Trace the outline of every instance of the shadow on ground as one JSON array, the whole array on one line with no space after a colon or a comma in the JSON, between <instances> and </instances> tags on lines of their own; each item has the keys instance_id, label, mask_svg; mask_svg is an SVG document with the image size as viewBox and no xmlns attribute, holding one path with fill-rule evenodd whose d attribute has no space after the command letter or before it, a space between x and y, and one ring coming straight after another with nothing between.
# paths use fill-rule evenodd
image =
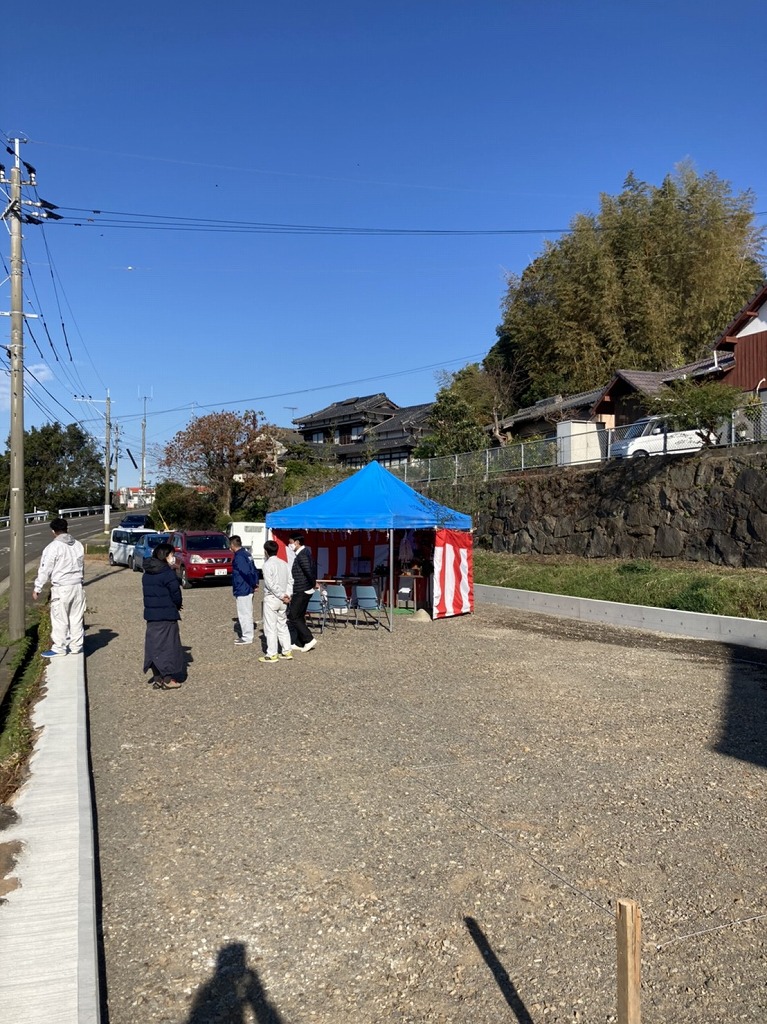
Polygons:
<instances>
[{"instance_id":1,"label":"shadow on ground","mask_svg":"<svg viewBox=\"0 0 767 1024\"><path fill-rule=\"evenodd\" d=\"M533 1019L527 1009L507 971L494 952L486 936L474 918L465 916L464 922L484 961L490 970L508 1005L515 1015L519 1024L534 1024Z\"/></svg>"},{"instance_id":2,"label":"shadow on ground","mask_svg":"<svg viewBox=\"0 0 767 1024\"><path fill-rule=\"evenodd\" d=\"M244 1024L252 1018L245 1012L250 1010L257 1024L284 1024L282 1016L270 1002L256 971L247 965L246 945L236 942L220 948L213 977L198 991L185 1024Z\"/></svg>"},{"instance_id":3,"label":"shadow on ground","mask_svg":"<svg viewBox=\"0 0 767 1024\"><path fill-rule=\"evenodd\" d=\"M729 669L729 690L725 705L722 710L722 730L714 749L722 754L763 767L767 767L767 668L764 651L732 647L731 652L731 661Z\"/></svg>"},{"instance_id":4,"label":"shadow on ground","mask_svg":"<svg viewBox=\"0 0 767 1024\"><path fill-rule=\"evenodd\" d=\"M86 656L106 646L120 634L111 629L100 629L94 632L90 631L86 628L86 632L84 644L84 649Z\"/></svg>"}]
</instances>

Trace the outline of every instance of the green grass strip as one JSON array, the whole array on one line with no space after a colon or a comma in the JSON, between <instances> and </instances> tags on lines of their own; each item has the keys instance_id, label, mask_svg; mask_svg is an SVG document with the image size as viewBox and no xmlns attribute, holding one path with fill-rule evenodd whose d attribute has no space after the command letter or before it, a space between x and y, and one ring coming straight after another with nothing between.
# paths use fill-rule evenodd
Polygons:
<instances>
[{"instance_id":1,"label":"green grass strip","mask_svg":"<svg viewBox=\"0 0 767 1024\"><path fill-rule=\"evenodd\" d=\"M707 565L694 565L643 560L625 561L513 555L474 550L474 574L476 583L533 591L655 607L757 619L767 619L767 571L759 569L729 569Z\"/></svg>"}]
</instances>

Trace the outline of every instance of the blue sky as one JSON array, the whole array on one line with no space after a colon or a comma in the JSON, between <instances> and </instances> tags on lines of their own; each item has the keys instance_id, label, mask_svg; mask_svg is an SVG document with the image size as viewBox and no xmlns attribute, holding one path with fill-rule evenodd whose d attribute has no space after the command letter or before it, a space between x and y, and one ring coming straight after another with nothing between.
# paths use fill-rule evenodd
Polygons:
<instances>
[{"instance_id":1,"label":"blue sky","mask_svg":"<svg viewBox=\"0 0 767 1024\"><path fill-rule=\"evenodd\" d=\"M37 169L39 195L80 219L79 208L244 223L465 231L564 229L578 211L596 210L600 192L617 193L629 171L656 184L683 159L757 193L756 210L767 209L762 121L766 76L757 39L764 8L755 2L582 0L353 2L235 3L220 7L195 0L124 4L42 2L6 13L5 104L0 130L29 138L21 156ZM352 395L384 391L401 406L432 400L436 367L452 370L482 357L493 344L507 272L521 272L552 234L365 235L205 232L107 227L104 213L85 226L25 227L27 309L44 315L59 363L38 320L31 323L43 357L27 334L24 359L38 380L29 387L63 423L77 415L94 434L103 436L103 401L108 387L124 443L139 458L143 396L147 396L147 444L163 444L197 411L256 408L277 424ZM0 380L0 431L8 432L7 379ZM126 456L120 463L119 483L137 484L138 476ZM26 426L50 419L27 400ZM100 405L74 401L75 394L91 395ZM9 309L7 281L0 302ZM71 360L59 325L63 317Z\"/></svg>"}]
</instances>

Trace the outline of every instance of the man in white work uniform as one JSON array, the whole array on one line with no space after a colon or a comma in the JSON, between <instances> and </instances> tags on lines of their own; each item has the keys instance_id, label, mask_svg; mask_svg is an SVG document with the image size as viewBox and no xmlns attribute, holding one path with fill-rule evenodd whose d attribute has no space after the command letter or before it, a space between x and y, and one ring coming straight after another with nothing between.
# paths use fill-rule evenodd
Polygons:
<instances>
[{"instance_id":1,"label":"man in white work uniform","mask_svg":"<svg viewBox=\"0 0 767 1024\"><path fill-rule=\"evenodd\" d=\"M51 589L50 611L52 645L50 650L41 652L43 657L48 658L67 654L67 647L70 654L80 654L83 648L85 598L83 585L84 551L82 544L68 533L68 522L62 518L54 518L50 525L54 538L43 551L39 569L32 594L33 600L37 601L44 586L50 579Z\"/></svg>"}]
</instances>

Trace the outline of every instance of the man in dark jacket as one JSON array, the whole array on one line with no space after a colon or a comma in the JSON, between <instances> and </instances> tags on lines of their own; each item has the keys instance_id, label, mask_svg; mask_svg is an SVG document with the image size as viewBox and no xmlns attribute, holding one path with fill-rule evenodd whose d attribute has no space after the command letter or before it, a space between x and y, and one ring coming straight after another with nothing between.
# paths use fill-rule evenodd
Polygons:
<instances>
[{"instance_id":1,"label":"man in dark jacket","mask_svg":"<svg viewBox=\"0 0 767 1024\"><path fill-rule=\"evenodd\" d=\"M258 586L258 571L248 550L242 546L241 538L237 535L233 535L230 539L230 548L233 552L232 583L240 629L240 636L234 641L235 645L252 645L254 636L253 595Z\"/></svg>"},{"instance_id":2,"label":"man in dark jacket","mask_svg":"<svg viewBox=\"0 0 767 1024\"><path fill-rule=\"evenodd\" d=\"M288 538L288 546L294 553L295 557L292 564L293 592L287 611L288 625L294 650L304 652L312 650L317 643L307 626L305 619L306 610L316 586L316 571L314 562L308 549L304 546L302 534L297 533Z\"/></svg>"}]
</instances>

